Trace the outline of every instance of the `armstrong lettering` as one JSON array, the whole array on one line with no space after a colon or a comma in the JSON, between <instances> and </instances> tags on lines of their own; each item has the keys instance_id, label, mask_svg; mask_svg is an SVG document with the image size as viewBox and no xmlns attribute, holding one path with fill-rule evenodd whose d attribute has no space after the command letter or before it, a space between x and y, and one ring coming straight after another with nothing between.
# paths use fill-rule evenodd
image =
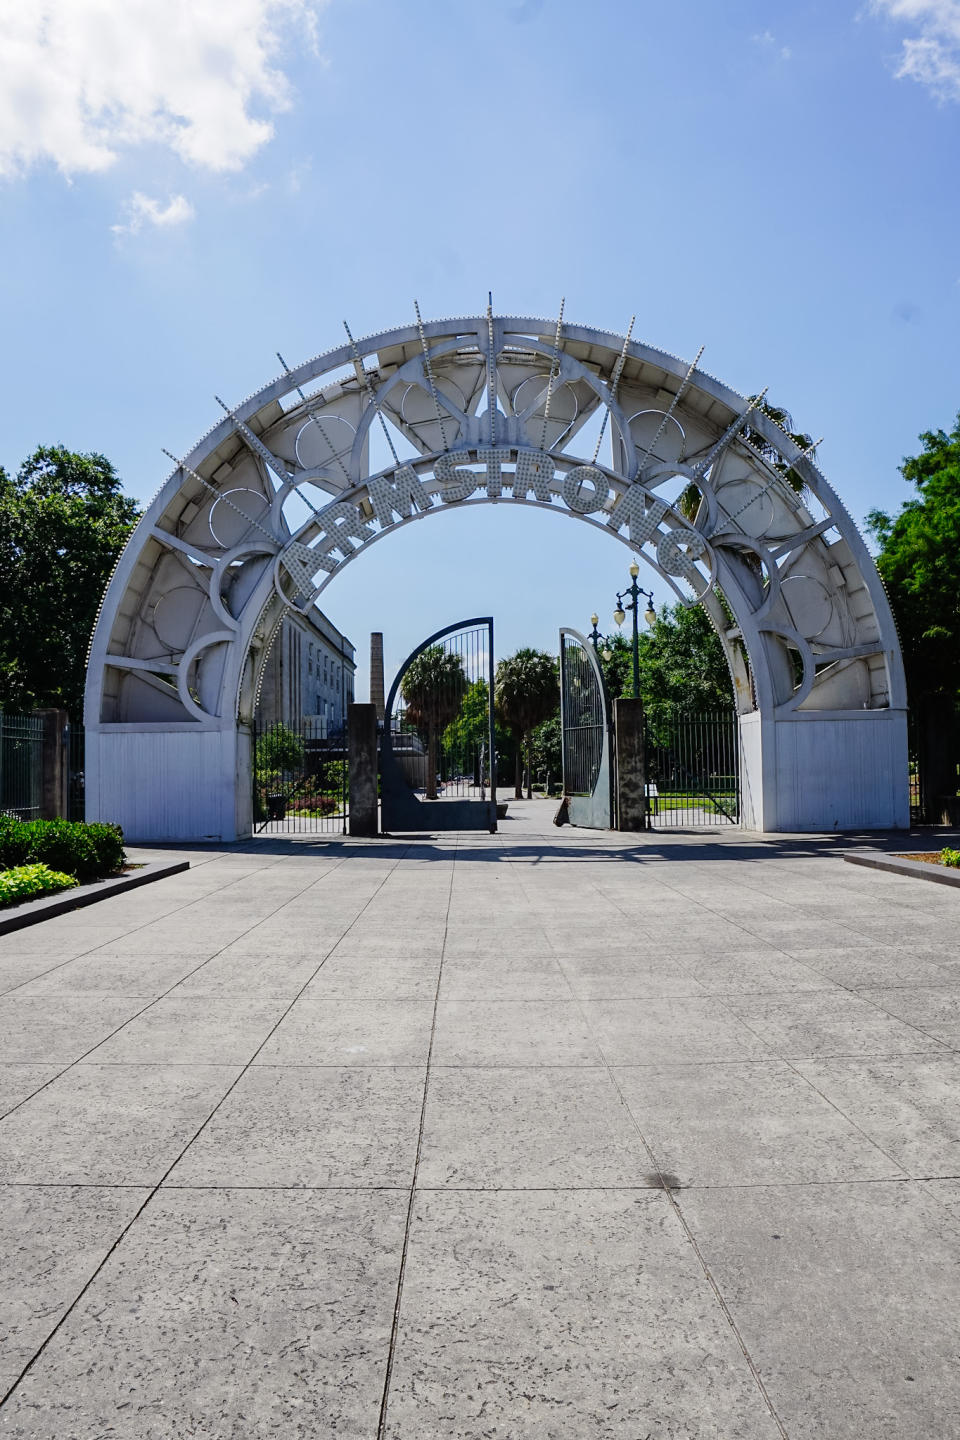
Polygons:
<instances>
[{"instance_id":1,"label":"armstrong lettering","mask_svg":"<svg viewBox=\"0 0 960 1440\"><path fill-rule=\"evenodd\" d=\"M393 472L370 479L356 500L335 500L321 510L277 558L300 595L305 593L304 576L312 561L315 573L333 574L370 540L387 529L440 505L448 506L479 498L555 504L623 535L635 549L653 545L658 566L667 574L684 580L701 593L706 579L696 563L710 557L707 541L663 500L638 483L626 485L611 503L611 479L597 465L579 464L558 477L555 458L540 450L500 446L441 454L433 460L433 480L421 478L410 464L401 464ZM320 588L314 586L311 601Z\"/></svg>"}]
</instances>

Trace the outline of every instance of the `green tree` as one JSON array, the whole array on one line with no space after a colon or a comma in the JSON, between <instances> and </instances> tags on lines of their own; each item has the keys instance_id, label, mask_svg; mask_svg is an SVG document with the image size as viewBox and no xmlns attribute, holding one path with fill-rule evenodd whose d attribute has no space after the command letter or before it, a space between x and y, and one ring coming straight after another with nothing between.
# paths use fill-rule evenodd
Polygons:
<instances>
[{"instance_id":1,"label":"green tree","mask_svg":"<svg viewBox=\"0 0 960 1440\"><path fill-rule=\"evenodd\" d=\"M561 721L559 712L536 727L531 734L532 769L534 773L543 775L545 783L549 786L562 778L562 754Z\"/></svg>"},{"instance_id":2,"label":"green tree","mask_svg":"<svg viewBox=\"0 0 960 1440\"><path fill-rule=\"evenodd\" d=\"M117 558L140 514L134 501L122 493L121 483L111 463L100 454L74 454L62 446L40 448L24 462L14 479L0 470L0 707L23 710L58 705L78 717L82 709L87 651L98 607Z\"/></svg>"},{"instance_id":3,"label":"green tree","mask_svg":"<svg viewBox=\"0 0 960 1440\"><path fill-rule=\"evenodd\" d=\"M456 758L456 764L462 770L468 770L472 764L478 765L481 749L485 755L489 745L489 712L488 708L489 686L485 679L479 679L468 686L458 715L444 730L442 738L444 750ZM507 743L507 734L495 725L495 739L498 755Z\"/></svg>"},{"instance_id":4,"label":"green tree","mask_svg":"<svg viewBox=\"0 0 960 1440\"><path fill-rule=\"evenodd\" d=\"M426 799L437 799L437 738L439 733L454 720L460 712L468 684L461 657L457 653L445 650L442 645L435 645L422 652L409 666L403 677L402 688L406 703L406 719L417 727L418 731L427 733L427 755Z\"/></svg>"},{"instance_id":5,"label":"green tree","mask_svg":"<svg viewBox=\"0 0 960 1440\"><path fill-rule=\"evenodd\" d=\"M260 773L294 771L302 767L304 759L304 745L299 735L281 722L276 722L261 734L256 743L255 767Z\"/></svg>"},{"instance_id":6,"label":"green tree","mask_svg":"<svg viewBox=\"0 0 960 1440\"><path fill-rule=\"evenodd\" d=\"M702 606L687 607L679 604L660 608L655 625L638 635L640 690L648 725L656 737L674 710L701 714L729 708L733 702L731 676L721 641ZM631 642L620 632L601 641L598 648L610 700L632 694L632 667ZM611 659L605 659L604 650L610 651Z\"/></svg>"},{"instance_id":7,"label":"green tree","mask_svg":"<svg viewBox=\"0 0 960 1440\"><path fill-rule=\"evenodd\" d=\"M867 516L867 527L880 544L877 565L886 586L899 627L911 704L919 722L921 762L927 796L935 805L937 796L957 792L957 763L960 740L957 711L960 692L960 414L951 432L927 431L920 436L923 448L919 455L905 458L899 470L907 482L915 486L918 494L905 501L895 517L876 509ZM928 819L939 818L932 809Z\"/></svg>"},{"instance_id":8,"label":"green tree","mask_svg":"<svg viewBox=\"0 0 960 1440\"><path fill-rule=\"evenodd\" d=\"M443 733L443 743L445 748L464 755L484 743L489 743L489 729L488 706L489 688L486 680L480 679L468 685L457 716L449 723Z\"/></svg>"},{"instance_id":9,"label":"green tree","mask_svg":"<svg viewBox=\"0 0 960 1440\"><path fill-rule=\"evenodd\" d=\"M531 731L558 711L560 697L557 659L545 652L523 647L513 655L498 662L495 678L495 706L502 721L513 731L519 742L516 750L515 798L522 798L522 749L527 753L527 796L531 799Z\"/></svg>"}]
</instances>

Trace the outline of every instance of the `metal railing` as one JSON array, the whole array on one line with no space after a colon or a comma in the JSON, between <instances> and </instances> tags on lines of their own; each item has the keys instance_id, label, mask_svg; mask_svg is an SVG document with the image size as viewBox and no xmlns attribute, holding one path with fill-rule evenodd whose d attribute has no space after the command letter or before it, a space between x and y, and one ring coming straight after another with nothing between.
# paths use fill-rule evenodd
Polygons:
<instances>
[{"instance_id":1,"label":"metal railing","mask_svg":"<svg viewBox=\"0 0 960 1440\"><path fill-rule=\"evenodd\" d=\"M11 814L24 821L40 818L42 802L44 721L41 717L0 712L0 812Z\"/></svg>"},{"instance_id":2,"label":"metal railing","mask_svg":"<svg viewBox=\"0 0 960 1440\"><path fill-rule=\"evenodd\" d=\"M740 818L739 746L737 715L732 711L693 716L678 712L649 715L647 730L647 763L648 802L652 828L692 828L737 825Z\"/></svg>"},{"instance_id":3,"label":"metal railing","mask_svg":"<svg viewBox=\"0 0 960 1440\"><path fill-rule=\"evenodd\" d=\"M298 728L276 723L265 727L254 726L253 805L254 826L257 833L327 833L346 834L349 810L347 734L331 737L320 736L309 723Z\"/></svg>"}]
</instances>

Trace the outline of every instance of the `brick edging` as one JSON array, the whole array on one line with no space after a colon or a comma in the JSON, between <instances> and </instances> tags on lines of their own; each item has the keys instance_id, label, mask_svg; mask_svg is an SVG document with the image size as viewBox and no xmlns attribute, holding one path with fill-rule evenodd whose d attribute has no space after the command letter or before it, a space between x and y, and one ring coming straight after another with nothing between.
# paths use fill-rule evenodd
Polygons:
<instances>
[{"instance_id":1,"label":"brick edging","mask_svg":"<svg viewBox=\"0 0 960 1440\"><path fill-rule=\"evenodd\" d=\"M22 903L8 912L0 911L0 936L89 905L123 892L184 871L190 868L189 860L172 862L148 862L132 873L95 881L68 891Z\"/></svg>"}]
</instances>

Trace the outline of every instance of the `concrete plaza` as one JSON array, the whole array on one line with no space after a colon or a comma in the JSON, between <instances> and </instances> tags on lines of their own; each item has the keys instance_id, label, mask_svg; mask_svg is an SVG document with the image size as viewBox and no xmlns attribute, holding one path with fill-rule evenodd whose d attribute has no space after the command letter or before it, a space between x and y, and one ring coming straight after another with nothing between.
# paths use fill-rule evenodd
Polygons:
<instances>
[{"instance_id":1,"label":"concrete plaza","mask_svg":"<svg viewBox=\"0 0 960 1440\"><path fill-rule=\"evenodd\" d=\"M760 838L733 831L625 836L552 829L545 803L512 806L501 833L358 842L318 837L193 852L188 872L0 939L0 1437L53 1440L309 1437L406 1440L757 1440L960 1435L960 891L843 864L837 838Z\"/></svg>"}]
</instances>

